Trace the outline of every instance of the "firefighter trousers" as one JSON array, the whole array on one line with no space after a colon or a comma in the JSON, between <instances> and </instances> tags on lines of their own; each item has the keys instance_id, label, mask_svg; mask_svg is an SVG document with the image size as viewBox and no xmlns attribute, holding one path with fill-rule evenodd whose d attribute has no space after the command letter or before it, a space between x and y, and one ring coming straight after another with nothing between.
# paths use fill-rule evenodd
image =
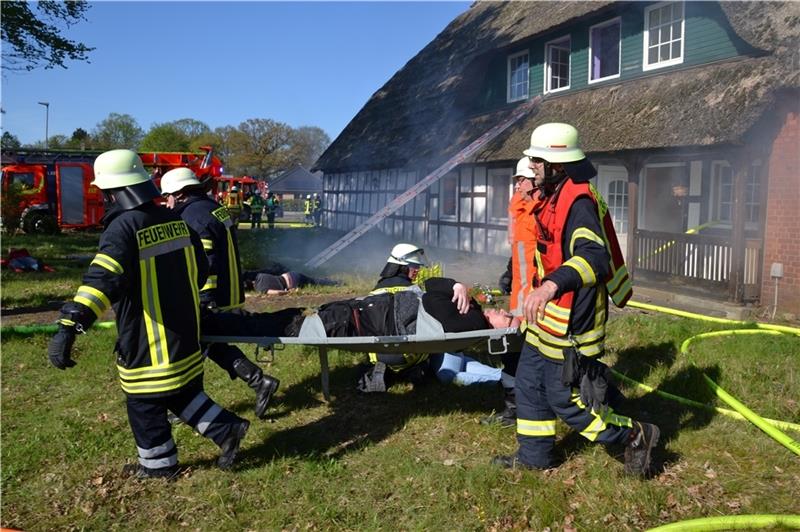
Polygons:
<instances>
[{"instance_id":1,"label":"firefighter trousers","mask_svg":"<svg viewBox=\"0 0 800 532\"><path fill-rule=\"evenodd\" d=\"M630 436L632 424L631 418L616 414L610 407L604 413L595 413L580 401L579 390L563 385L561 381L562 363L545 358L537 348L526 342L521 354L516 374L515 391L517 406L517 437L519 445L517 457L523 464L544 469L554 466L553 449L555 442L557 417L590 441L604 444L625 443Z\"/></svg>"},{"instance_id":2,"label":"firefighter trousers","mask_svg":"<svg viewBox=\"0 0 800 532\"><path fill-rule=\"evenodd\" d=\"M243 419L218 405L203 391L202 375L181 389L177 394L155 398L140 398L131 394L127 395L127 407L128 417L137 447L139 463L143 466L152 469L162 469L176 466L178 462L177 448L171 434L171 426L167 417L167 410L171 411L189 426L219 446L227 437L232 429L238 428Z\"/></svg>"}]
</instances>

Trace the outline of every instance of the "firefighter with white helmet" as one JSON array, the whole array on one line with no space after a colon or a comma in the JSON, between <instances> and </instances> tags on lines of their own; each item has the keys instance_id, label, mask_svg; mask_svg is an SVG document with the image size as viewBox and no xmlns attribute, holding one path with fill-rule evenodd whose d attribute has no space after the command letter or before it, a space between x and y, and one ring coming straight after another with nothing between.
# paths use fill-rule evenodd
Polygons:
<instances>
[{"instance_id":1,"label":"firefighter with white helmet","mask_svg":"<svg viewBox=\"0 0 800 532\"><path fill-rule=\"evenodd\" d=\"M610 405L615 388L610 380L610 370L598 360L603 356L609 296L619 306L624 306L633 292L605 203L588 181L597 173L579 146L577 129L568 124L547 122L532 132L530 147L524 151L541 194L533 215L538 230L535 263L539 266L534 277L534 289L524 301L524 313L528 328L516 375L517 428L518 450L514 455L494 457L493 463L501 466L544 469L554 466L553 455L557 416L592 442L625 445L625 473L642 477L649 469L651 450L658 442L659 430L657 426L614 413Z\"/></svg>"},{"instance_id":2,"label":"firefighter with white helmet","mask_svg":"<svg viewBox=\"0 0 800 532\"><path fill-rule=\"evenodd\" d=\"M93 184L102 190L106 201L105 228L100 238L99 250L93 259L73 300L62 307L58 331L48 345L48 358L59 369L75 366L70 354L77 333L84 332L111 307L115 310L118 336L115 352L120 382L126 396L128 416L138 451L138 464L125 466L124 471L141 478L172 477L177 473L177 450L167 418L168 410L177 414L188 425L221 447L218 464L222 469L231 467L249 425L247 421L222 408L207 396L203 389L203 358L200 351L197 290L207 277L207 266L200 239L178 215L153 203L159 193L136 153L129 150L112 150L98 156L94 164L95 179Z\"/></svg>"},{"instance_id":3,"label":"firefighter with white helmet","mask_svg":"<svg viewBox=\"0 0 800 532\"><path fill-rule=\"evenodd\" d=\"M398 294L409 292L413 300L422 295L422 290L415 282L420 269L427 264L424 251L421 247L408 243L399 243L393 247L377 282L370 295L395 294L394 305L402 305L404 297ZM374 365L360 377L357 389L363 392L384 392L392 378L387 378L387 374L399 378L404 378L412 382L418 382L425 375L421 363L427 360L429 354L402 354L370 353L370 360ZM452 299L461 315L469 311L470 300L466 286L451 280L444 280L450 283L448 287L453 293Z\"/></svg>"},{"instance_id":4,"label":"firefighter with white helmet","mask_svg":"<svg viewBox=\"0 0 800 532\"><path fill-rule=\"evenodd\" d=\"M200 303L204 313L204 320L209 319L208 313L220 311L243 312L242 307L245 301L244 288L237 235L229 211L207 195L202 184L191 169L183 167L170 170L161 178L161 190L169 208L173 209L200 237L209 265L208 279L200 289ZM248 359L240 349L231 345L215 343L203 346L205 355L228 372L231 379L239 378L247 383L256 393L255 413L258 418L263 419L272 396L279 386L279 380L264 374L261 368Z\"/></svg>"}]
</instances>

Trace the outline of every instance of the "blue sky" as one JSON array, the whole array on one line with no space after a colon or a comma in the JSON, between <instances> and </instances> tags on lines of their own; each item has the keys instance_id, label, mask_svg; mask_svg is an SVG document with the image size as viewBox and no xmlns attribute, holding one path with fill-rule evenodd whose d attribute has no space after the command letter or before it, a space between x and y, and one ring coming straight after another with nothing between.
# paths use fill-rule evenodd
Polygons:
<instances>
[{"instance_id":1,"label":"blue sky","mask_svg":"<svg viewBox=\"0 0 800 532\"><path fill-rule=\"evenodd\" d=\"M45 108L36 102L49 102L49 133L70 136L78 126L90 131L111 112L131 114L145 131L154 124L188 117L203 121L212 128L237 124L249 118L269 118L294 126L320 126L333 140L379 87L469 6L470 2L445 2L93 2L85 21L64 33L67 37L97 49L89 54L91 63L69 62L68 68L38 69L30 73L2 72L2 129L16 135L24 144L44 140Z\"/></svg>"}]
</instances>

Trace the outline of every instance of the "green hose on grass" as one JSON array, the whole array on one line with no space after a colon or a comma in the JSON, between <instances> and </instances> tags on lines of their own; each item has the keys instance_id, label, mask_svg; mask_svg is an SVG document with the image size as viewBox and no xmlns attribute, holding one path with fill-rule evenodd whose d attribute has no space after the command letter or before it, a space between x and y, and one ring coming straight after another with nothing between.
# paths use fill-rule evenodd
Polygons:
<instances>
[{"instance_id":1,"label":"green hose on grass","mask_svg":"<svg viewBox=\"0 0 800 532\"><path fill-rule=\"evenodd\" d=\"M682 343L680 351L691 360L688 350L690 344L697 339L720 336L728 336L752 334L792 334L800 336L800 328L754 322L749 322L710 317L688 312L631 301L627 304L632 307L718 323L745 325L756 328L742 329L704 333L688 338ZM718 397L724 401L741 416L751 422L768 435L800 457L800 444L782 431L770 420L766 420L748 408L716 383L703 372L705 381ZM663 391L662 395L672 398L677 397ZM792 429L794 424L779 422ZM615 372L626 379L627 377Z\"/></svg>"},{"instance_id":2,"label":"green hose on grass","mask_svg":"<svg viewBox=\"0 0 800 532\"><path fill-rule=\"evenodd\" d=\"M647 532L663 532L710 531L744 529L763 529L769 527L781 527L795 529L800 529L800 515L786 515L762 514L760 515L748 515L722 516L693 519L669 524L650 529Z\"/></svg>"},{"instance_id":3,"label":"green hose on grass","mask_svg":"<svg viewBox=\"0 0 800 532\"><path fill-rule=\"evenodd\" d=\"M34 325L21 325L4 327L0 328L0 335L6 336L7 335L28 337L37 334L55 334L58 330L58 324L38 324ZM106 321L102 322L97 322L93 324L92 328L107 329L115 327L115 322L111 321Z\"/></svg>"}]
</instances>

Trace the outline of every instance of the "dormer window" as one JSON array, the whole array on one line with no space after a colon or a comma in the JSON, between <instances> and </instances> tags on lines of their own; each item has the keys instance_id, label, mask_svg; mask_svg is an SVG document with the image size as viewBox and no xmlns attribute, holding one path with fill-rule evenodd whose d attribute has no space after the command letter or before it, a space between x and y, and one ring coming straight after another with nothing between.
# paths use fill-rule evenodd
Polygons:
<instances>
[{"instance_id":1,"label":"dormer window","mask_svg":"<svg viewBox=\"0 0 800 532\"><path fill-rule=\"evenodd\" d=\"M684 6L684 2L662 2L646 8L644 12L645 23L644 28L644 48L643 71L683 63Z\"/></svg>"},{"instance_id":2,"label":"dormer window","mask_svg":"<svg viewBox=\"0 0 800 532\"><path fill-rule=\"evenodd\" d=\"M545 49L546 53L545 70L545 93L554 92L568 89L570 85L570 62L571 40L569 36L546 43Z\"/></svg>"},{"instance_id":3,"label":"dormer window","mask_svg":"<svg viewBox=\"0 0 800 532\"><path fill-rule=\"evenodd\" d=\"M520 100L527 99L529 95L529 55L527 51L512 54L508 57L507 96L507 102L512 102Z\"/></svg>"}]
</instances>

